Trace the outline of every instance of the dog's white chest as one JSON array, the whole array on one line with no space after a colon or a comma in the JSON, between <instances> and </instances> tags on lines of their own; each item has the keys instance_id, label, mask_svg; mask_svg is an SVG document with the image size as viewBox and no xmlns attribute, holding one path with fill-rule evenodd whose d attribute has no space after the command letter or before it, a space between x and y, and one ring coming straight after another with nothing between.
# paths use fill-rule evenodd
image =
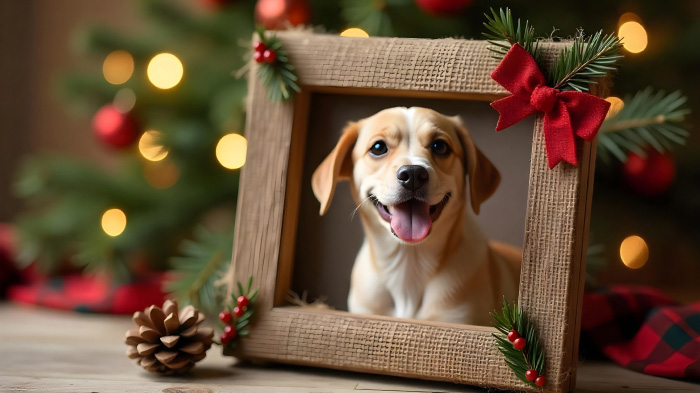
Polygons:
<instances>
[{"instance_id":1,"label":"dog's white chest","mask_svg":"<svg viewBox=\"0 0 700 393\"><path fill-rule=\"evenodd\" d=\"M416 318L422 303L426 287L438 264L437 259L428 253L422 252L416 247L402 246L400 251L396 253L394 257L388 260L382 268L385 284L392 296L394 303L394 316L401 318Z\"/></svg>"}]
</instances>

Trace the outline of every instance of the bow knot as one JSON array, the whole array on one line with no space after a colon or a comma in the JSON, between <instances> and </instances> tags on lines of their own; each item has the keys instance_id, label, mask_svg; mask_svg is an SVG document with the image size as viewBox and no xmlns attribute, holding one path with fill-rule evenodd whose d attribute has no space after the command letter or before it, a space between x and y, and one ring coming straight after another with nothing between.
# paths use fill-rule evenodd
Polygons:
<instances>
[{"instance_id":1,"label":"bow knot","mask_svg":"<svg viewBox=\"0 0 700 393\"><path fill-rule=\"evenodd\" d=\"M556 103L558 98L559 90L543 85L535 87L530 98L530 105L534 107L537 111L542 112L547 112L551 111L554 107Z\"/></svg>"},{"instance_id":2,"label":"bow knot","mask_svg":"<svg viewBox=\"0 0 700 393\"><path fill-rule=\"evenodd\" d=\"M578 165L576 136L591 142L595 137L608 111L610 103L593 95L576 91L561 91L547 86L545 78L534 59L523 47L516 43L509 50L490 77L513 94L490 103L500 114L496 130L499 131L519 122L533 113L539 112L544 114L543 129L548 165L551 169L563 160L573 165Z\"/></svg>"}]
</instances>

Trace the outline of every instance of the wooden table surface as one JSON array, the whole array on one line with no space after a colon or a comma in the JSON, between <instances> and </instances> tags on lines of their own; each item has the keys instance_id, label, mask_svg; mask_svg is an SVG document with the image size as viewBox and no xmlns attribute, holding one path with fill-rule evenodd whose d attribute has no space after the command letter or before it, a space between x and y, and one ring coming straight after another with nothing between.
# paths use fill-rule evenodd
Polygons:
<instances>
[{"instance_id":1,"label":"wooden table surface","mask_svg":"<svg viewBox=\"0 0 700 393\"><path fill-rule=\"evenodd\" d=\"M384 392L487 392L482 389L451 384L293 366L275 365L260 367L245 365L234 365L234 359L222 357L218 347L213 347L188 377L157 377L143 370L125 356L124 333L133 325L129 317L86 314L16 306L0 303L0 392L159 392L170 393L239 392L282 393L313 392L317 393ZM700 384L654 377L628 370L608 362L591 362L580 365L577 392L585 393L600 392L700 392Z\"/></svg>"}]
</instances>

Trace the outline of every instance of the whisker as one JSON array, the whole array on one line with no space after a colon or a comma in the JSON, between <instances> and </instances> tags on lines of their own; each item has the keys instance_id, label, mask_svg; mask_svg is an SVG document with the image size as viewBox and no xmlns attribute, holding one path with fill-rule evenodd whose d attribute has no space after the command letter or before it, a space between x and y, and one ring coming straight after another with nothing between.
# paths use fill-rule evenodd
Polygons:
<instances>
[{"instance_id":1,"label":"whisker","mask_svg":"<svg viewBox=\"0 0 700 393\"><path fill-rule=\"evenodd\" d=\"M373 197L370 195L358 204L358 206L352 211L350 215L349 220L352 221L354 217L357 212L362 206L365 203ZM376 205L376 202L375 203Z\"/></svg>"}]
</instances>

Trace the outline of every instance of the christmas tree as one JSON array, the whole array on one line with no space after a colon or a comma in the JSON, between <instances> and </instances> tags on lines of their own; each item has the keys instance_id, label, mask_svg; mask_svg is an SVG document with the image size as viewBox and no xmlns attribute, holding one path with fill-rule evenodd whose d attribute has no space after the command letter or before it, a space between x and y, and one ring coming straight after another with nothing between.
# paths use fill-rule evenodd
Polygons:
<instances>
[{"instance_id":1,"label":"christmas tree","mask_svg":"<svg viewBox=\"0 0 700 393\"><path fill-rule=\"evenodd\" d=\"M217 306L216 279L230 262L239 170L245 163L245 101L248 83L243 76L253 53L250 42L257 24L269 29L313 28L331 34L438 38L450 36L482 39L484 14L492 15L487 2L432 0L344 0L336 3L323 0L203 0L186 4L162 0L144 0L141 9L148 22L148 30L133 36L96 27L83 34L82 47L91 56L103 60L102 72L69 74L63 81L63 91L68 100L93 115L93 130L108 152L119 156L120 166L113 172L67 158L36 158L28 161L19 175L16 190L27 201L30 208L17 219L23 262L34 262L45 271L58 272L67 260L81 268L111 272L116 279L126 279L147 269L171 269L178 273L168 287L185 300L213 310ZM688 213L672 233L698 234L691 217L697 217L699 206L680 196L693 190L689 180L668 192L676 168L668 151L686 142L687 102L682 92L662 93L695 83L696 73L684 73L697 63L689 33L678 42L669 42L652 57L643 54L649 40L641 17L654 15L659 21L678 16L673 7L690 7L691 1L672 6L639 1L635 15L609 2L597 0L583 4L549 2L544 6L516 5L514 12L528 19L528 26L538 26L540 32L555 24L562 30L550 33L552 37L579 37L578 27L583 25L627 35L622 48L624 74L616 80L614 93L628 98L608 97L614 107L600 132L598 172L593 211L594 250L606 249L591 256L615 259L622 233L634 233L640 223L630 218L642 208L652 224L664 221L659 215ZM615 228L606 218L619 204L620 197L631 202L624 227ZM698 23L689 16L673 23L689 30ZM698 156L685 155L679 166L697 167ZM676 61L678 67L662 72L665 55ZM694 256L700 255L698 242L683 247ZM517 33L503 15L504 29ZM664 24L647 26L656 32ZM630 185L617 185L622 178Z\"/></svg>"}]
</instances>

